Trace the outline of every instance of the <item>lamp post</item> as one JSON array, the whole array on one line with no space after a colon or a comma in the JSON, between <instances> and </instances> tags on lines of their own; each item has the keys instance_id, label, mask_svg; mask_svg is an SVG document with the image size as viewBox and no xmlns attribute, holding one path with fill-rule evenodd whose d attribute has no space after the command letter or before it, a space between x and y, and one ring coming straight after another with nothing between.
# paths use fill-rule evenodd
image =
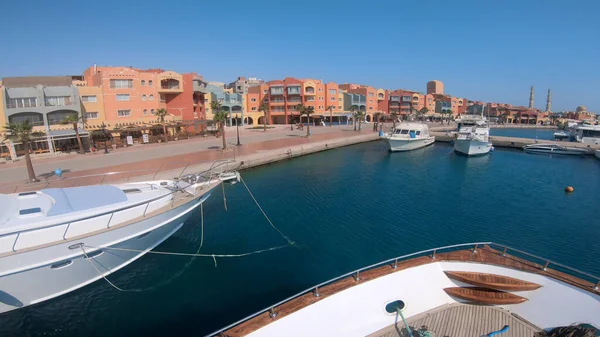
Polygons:
<instances>
[{"instance_id":1,"label":"lamp post","mask_svg":"<svg viewBox=\"0 0 600 337\"><path fill-rule=\"evenodd\" d=\"M239 124L238 115L236 112L236 122L237 138L237 142L236 146L241 146L239 132Z\"/></svg>"},{"instance_id":2,"label":"lamp post","mask_svg":"<svg viewBox=\"0 0 600 337\"><path fill-rule=\"evenodd\" d=\"M101 123L102 132L103 130L104 146L104 153L106 154L110 153L108 152L107 143L107 138L108 138L106 134L106 129L105 131L106 126L103 121L102 125Z\"/></svg>"}]
</instances>

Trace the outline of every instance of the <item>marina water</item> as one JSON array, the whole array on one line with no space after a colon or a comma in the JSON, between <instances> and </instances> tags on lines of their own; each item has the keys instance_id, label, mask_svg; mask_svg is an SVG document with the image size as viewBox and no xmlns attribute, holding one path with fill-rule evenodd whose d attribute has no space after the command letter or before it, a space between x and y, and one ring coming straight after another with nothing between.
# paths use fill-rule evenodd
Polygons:
<instances>
[{"instance_id":1,"label":"marina water","mask_svg":"<svg viewBox=\"0 0 600 337\"><path fill-rule=\"evenodd\" d=\"M241 258L217 258L199 258L147 255L108 278L120 287L129 290L151 288L145 291L119 292L102 280L59 298L5 314L0 316L0 336L126 336L205 335L309 287L352 270L393 257L443 245L488 240L504 243L594 274L600 274L599 255L600 220L597 209L600 186L600 162L592 157L556 157L526 154L521 151L499 149L485 157L467 158L454 154L450 145L440 144L408 153L388 153L385 142L378 141L302 157L244 172L244 179L275 225L295 242L295 246ZM281 245L287 242L268 224L241 184L226 187L227 212L220 191L216 190L204 207L204 242L200 253L235 254ZM161 251L195 253L200 244L202 230L199 209L179 232L155 249ZM575 187L575 193L567 194L562 190L568 185Z\"/></svg>"}]
</instances>

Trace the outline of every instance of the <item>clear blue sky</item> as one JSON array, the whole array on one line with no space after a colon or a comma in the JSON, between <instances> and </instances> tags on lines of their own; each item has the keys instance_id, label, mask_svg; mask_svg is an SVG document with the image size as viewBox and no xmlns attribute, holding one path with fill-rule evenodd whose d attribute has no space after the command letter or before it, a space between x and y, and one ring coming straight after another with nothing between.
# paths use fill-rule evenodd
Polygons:
<instances>
[{"instance_id":1,"label":"clear blue sky","mask_svg":"<svg viewBox=\"0 0 600 337\"><path fill-rule=\"evenodd\" d=\"M530 84L536 87L536 107L544 109L546 90L553 90L553 110L573 110L578 105L586 105L590 111L600 111L600 0L517 0L488 1L442 0L416 1L404 0L372 1L302 0L209 1L203 0L137 1L130 0L74 1L20 0L1 2L0 7L3 37L0 52L0 77L18 76L79 74L92 64L132 66L142 68L163 68L181 72L197 72L209 80L228 82L239 76L253 76L268 80L287 76L322 79L326 81L361 83L391 89L401 88L424 91L427 80L438 79L445 83L447 93L472 99L527 105Z\"/></svg>"}]
</instances>

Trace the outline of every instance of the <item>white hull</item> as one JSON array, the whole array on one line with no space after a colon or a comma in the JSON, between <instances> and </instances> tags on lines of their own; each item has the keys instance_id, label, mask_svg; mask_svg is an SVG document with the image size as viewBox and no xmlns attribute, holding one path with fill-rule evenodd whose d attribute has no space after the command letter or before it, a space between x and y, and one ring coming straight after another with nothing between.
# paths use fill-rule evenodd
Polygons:
<instances>
[{"instance_id":1,"label":"white hull","mask_svg":"<svg viewBox=\"0 0 600 337\"><path fill-rule=\"evenodd\" d=\"M98 234L62 243L2 257L0 267L0 313L45 301L75 290L102 278L92 263L106 276L124 267L139 258L175 233L190 216L192 211L198 207L210 195L206 194L171 210L129 225L102 232ZM97 250L88 247L113 247L141 250L144 252L106 251L94 257ZM82 249L74 246L83 242L84 248L90 259L85 258ZM67 261L72 263L60 268L51 268Z\"/></svg>"},{"instance_id":2,"label":"white hull","mask_svg":"<svg viewBox=\"0 0 600 337\"><path fill-rule=\"evenodd\" d=\"M600 150L595 150L595 157L598 159L600 159Z\"/></svg>"},{"instance_id":3,"label":"white hull","mask_svg":"<svg viewBox=\"0 0 600 337\"><path fill-rule=\"evenodd\" d=\"M492 148L492 144L488 142L479 141L475 140L459 139L455 139L454 144L454 150L459 153L469 156L485 155L490 152Z\"/></svg>"},{"instance_id":4,"label":"white hull","mask_svg":"<svg viewBox=\"0 0 600 337\"><path fill-rule=\"evenodd\" d=\"M403 138L387 137L389 148L390 151L395 152L409 151L414 150L428 146L434 143L435 137L431 136L431 137L416 139L412 139L408 138L404 139Z\"/></svg>"}]
</instances>

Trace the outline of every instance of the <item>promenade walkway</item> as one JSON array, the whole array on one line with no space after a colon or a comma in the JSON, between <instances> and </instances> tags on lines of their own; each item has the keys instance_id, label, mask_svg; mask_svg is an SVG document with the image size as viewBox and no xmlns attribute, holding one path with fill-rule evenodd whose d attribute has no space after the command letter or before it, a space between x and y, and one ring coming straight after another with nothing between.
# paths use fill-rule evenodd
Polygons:
<instances>
[{"instance_id":1,"label":"promenade walkway","mask_svg":"<svg viewBox=\"0 0 600 337\"><path fill-rule=\"evenodd\" d=\"M58 167L64 172L63 177L73 181L75 177L83 177L110 172L129 172L125 174L117 175L101 182L127 180L134 178L173 178L173 174L179 172L187 166L186 172L192 172L217 160L234 159L238 161L251 159L256 160L274 155L273 151L285 153L294 149L294 153L298 153L298 147L305 149L324 143L330 144L355 138L349 142L354 143L376 139L376 133L372 131L373 124L365 124L361 132L355 132L352 125L328 127L316 126L311 128L312 137L306 138L306 131L296 130L291 131L289 126L276 126L265 133L260 130L239 129L242 146L234 146L237 142L236 129L231 127L226 130L227 141L229 150L221 151L222 142L221 138L212 137L202 138L198 137L187 140L174 141L164 144L149 144L117 149L108 154L104 154L102 149L95 153L50 156L34 158L33 163L37 175L42 181L38 184L26 184L27 176L24 159L0 165L0 193L5 193L42 188L52 181L55 186L58 179L53 172ZM98 183L97 179L79 179L74 185Z\"/></svg>"}]
</instances>

